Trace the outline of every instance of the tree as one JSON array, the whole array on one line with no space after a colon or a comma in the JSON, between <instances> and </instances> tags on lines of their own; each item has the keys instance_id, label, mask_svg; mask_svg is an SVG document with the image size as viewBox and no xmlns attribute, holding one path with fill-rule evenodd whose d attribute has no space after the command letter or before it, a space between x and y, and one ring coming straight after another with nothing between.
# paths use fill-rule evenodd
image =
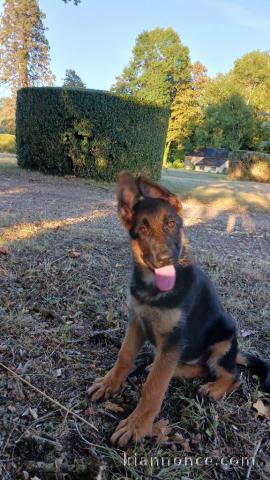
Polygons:
<instances>
[{"instance_id":1,"label":"tree","mask_svg":"<svg viewBox=\"0 0 270 480\"><path fill-rule=\"evenodd\" d=\"M7 133L14 134L15 132L15 112L16 104L15 98L14 96L9 98L10 97L2 98L0 100L0 132L3 133Z\"/></svg>"},{"instance_id":2,"label":"tree","mask_svg":"<svg viewBox=\"0 0 270 480\"><path fill-rule=\"evenodd\" d=\"M53 76L50 69L49 44L45 36L46 29L43 24L44 14L39 7L37 0L5 0L4 7L4 12L0 20L0 81L9 85L13 93L19 88L53 83Z\"/></svg>"},{"instance_id":3,"label":"tree","mask_svg":"<svg viewBox=\"0 0 270 480\"><path fill-rule=\"evenodd\" d=\"M239 93L241 93L246 102L247 105L253 105L258 110L270 112L270 52L253 51L244 55L234 63L234 67L230 74L235 85Z\"/></svg>"},{"instance_id":4,"label":"tree","mask_svg":"<svg viewBox=\"0 0 270 480\"><path fill-rule=\"evenodd\" d=\"M67 69L65 73L65 77L63 80L63 85L64 87L73 88L86 88L86 86L83 82L82 80L76 72L72 69Z\"/></svg>"},{"instance_id":5,"label":"tree","mask_svg":"<svg viewBox=\"0 0 270 480\"><path fill-rule=\"evenodd\" d=\"M252 106L246 104L240 94L234 94L223 102L218 104L211 105L206 108L204 119L201 125L196 126L193 137L193 143L195 148L200 148L209 146L214 148L223 147L233 150L246 149L252 149L257 141L256 136L258 132L258 123L254 114L254 110Z\"/></svg>"},{"instance_id":6,"label":"tree","mask_svg":"<svg viewBox=\"0 0 270 480\"><path fill-rule=\"evenodd\" d=\"M191 137L194 127L202 121L203 115L203 103L205 87L208 81L207 70L205 66L199 62L195 62L192 66L190 81L183 83L179 85L172 105L168 129L164 158L164 164L166 165L168 156L172 147L177 150L184 147L185 142Z\"/></svg>"},{"instance_id":7,"label":"tree","mask_svg":"<svg viewBox=\"0 0 270 480\"><path fill-rule=\"evenodd\" d=\"M244 55L235 61L234 66L228 74L220 74L208 84L205 94L205 98L208 105L224 101L234 94L240 94L247 105L252 105L257 112L270 112L270 52L253 51Z\"/></svg>"},{"instance_id":8,"label":"tree","mask_svg":"<svg viewBox=\"0 0 270 480\"><path fill-rule=\"evenodd\" d=\"M81 0L72 0L75 2L73 3L76 5L78 5L81 1ZM66 3L67 3L71 1L73 1L71 0L62 0Z\"/></svg>"},{"instance_id":9,"label":"tree","mask_svg":"<svg viewBox=\"0 0 270 480\"><path fill-rule=\"evenodd\" d=\"M116 82L111 89L115 93L133 95L148 103L152 103L160 106L169 107L173 101L178 85L190 79L190 69L189 48L183 45L177 33L171 28L157 28L150 31L145 31L138 35L132 54L132 58L129 64L124 69L122 75L116 78Z\"/></svg>"}]
</instances>

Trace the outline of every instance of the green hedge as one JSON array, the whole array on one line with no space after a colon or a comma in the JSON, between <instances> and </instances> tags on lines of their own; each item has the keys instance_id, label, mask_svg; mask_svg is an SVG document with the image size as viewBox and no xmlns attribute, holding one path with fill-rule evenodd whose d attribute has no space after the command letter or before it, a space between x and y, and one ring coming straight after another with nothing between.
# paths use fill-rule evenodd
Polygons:
<instances>
[{"instance_id":1,"label":"green hedge","mask_svg":"<svg viewBox=\"0 0 270 480\"><path fill-rule=\"evenodd\" d=\"M229 177L233 179L243 179L256 181L270 183L270 154L259 152L241 150L230 152L229 159Z\"/></svg>"},{"instance_id":2,"label":"green hedge","mask_svg":"<svg viewBox=\"0 0 270 480\"><path fill-rule=\"evenodd\" d=\"M129 98L120 97L108 92L89 90L43 87L41 88L24 88L19 91L17 97L16 131L18 164L23 168L34 169L53 174L73 174L108 181L114 181L120 170L127 169L136 174L142 172L156 179L160 177L169 111L149 105L144 105Z\"/></svg>"},{"instance_id":3,"label":"green hedge","mask_svg":"<svg viewBox=\"0 0 270 480\"><path fill-rule=\"evenodd\" d=\"M7 134L0 134L0 153L6 153L15 154L16 148L16 144L15 135Z\"/></svg>"}]
</instances>

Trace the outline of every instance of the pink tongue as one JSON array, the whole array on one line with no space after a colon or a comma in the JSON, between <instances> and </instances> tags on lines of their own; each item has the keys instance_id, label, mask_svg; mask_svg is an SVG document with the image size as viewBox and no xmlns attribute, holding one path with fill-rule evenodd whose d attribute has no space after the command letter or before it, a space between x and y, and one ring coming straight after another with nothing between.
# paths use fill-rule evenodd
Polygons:
<instances>
[{"instance_id":1,"label":"pink tongue","mask_svg":"<svg viewBox=\"0 0 270 480\"><path fill-rule=\"evenodd\" d=\"M174 287L176 276L175 268L173 265L169 265L161 268L155 269L155 277L156 287L161 291L166 291L170 290Z\"/></svg>"}]
</instances>

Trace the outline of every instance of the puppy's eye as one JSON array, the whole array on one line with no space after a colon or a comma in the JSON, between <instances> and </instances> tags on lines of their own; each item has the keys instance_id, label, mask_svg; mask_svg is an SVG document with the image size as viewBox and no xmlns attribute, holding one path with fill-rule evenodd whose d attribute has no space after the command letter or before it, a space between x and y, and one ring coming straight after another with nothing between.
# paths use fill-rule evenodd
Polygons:
<instances>
[{"instance_id":1,"label":"puppy's eye","mask_svg":"<svg viewBox=\"0 0 270 480\"><path fill-rule=\"evenodd\" d=\"M170 220L167 225L170 230L172 230L176 228L176 222L174 220Z\"/></svg>"},{"instance_id":2,"label":"puppy's eye","mask_svg":"<svg viewBox=\"0 0 270 480\"><path fill-rule=\"evenodd\" d=\"M149 232L149 230L145 225L141 225L139 228L139 232L144 235L147 235Z\"/></svg>"}]
</instances>

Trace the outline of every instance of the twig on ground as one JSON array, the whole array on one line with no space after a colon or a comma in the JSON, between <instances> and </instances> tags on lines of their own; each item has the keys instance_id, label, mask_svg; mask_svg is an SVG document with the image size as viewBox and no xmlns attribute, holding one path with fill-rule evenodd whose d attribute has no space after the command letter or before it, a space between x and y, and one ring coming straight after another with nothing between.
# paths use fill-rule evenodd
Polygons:
<instances>
[{"instance_id":1,"label":"twig on ground","mask_svg":"<svg viewBox=\"0 0 270 480\"><path fill-rule=\"evenodd\" d=\"M246 477L246 480L249 480L252 468L254 465L256 458L257 455L261 445L262 439L260 439L256 444L254 450L252 458L252 461L249 466L248 469Z\"/></svg>"},{"instance_id":2,"label":"twig on ground","mask_svg":"<svg viewBox=\"0 0 270 480\"><path fill-rule=\"evenodd\" d=\"M115 328L100 330L95 331L90 334L90 339L94 338L98 336L106 336L111 334L114 333L121 331L123 329L120 327L116 327L118 328Z\"/></svg>"},{"instance_id":3,"label":"twig on ground","mask_svg":"<svg viewBox=\"0 0 270 480\"><path fill-rule=\"evenodd\" d=\"M8 367L1 362L0 363L0 367L7 371L8 372L23 383L37 392L45 398L46 398L52 403L56 405L66 412L79 420L84 423L89 427L93 429L98 433L98 429L92 424L82 417L63 405L61 403L54 399L44 392L30 383Z\"/></svg>"},{"instance_id":4,"label":"twig on ground","mask_svg":"<svg viewBox=\"0 0 270 480\"><path fill-rule=\"evenodd\" d=\"M98 454L97 456L95 449L94 451L92 443L87 440L84 436L80 430L78 425L75 419L75 427L77 432L82 440L90 449L91 453L94 457L98 459Z\"/></svg>"},{"instance_id":5,"label":"twig on ground","mask_svg":"<svg viewBox=\"0 0 270 480\"><path fill-rule=\"evenodd\" d=\"M27 431L24 436L24 438L29 439L31 439L38 443L42 445L48 445L52 447L57 451L59 452L63 451L63 449L64 447L58 442L54 440L49 439L33 433ZM17 442L14 443L18 443L18 440Z\"/></svg>"}]
</instances>

